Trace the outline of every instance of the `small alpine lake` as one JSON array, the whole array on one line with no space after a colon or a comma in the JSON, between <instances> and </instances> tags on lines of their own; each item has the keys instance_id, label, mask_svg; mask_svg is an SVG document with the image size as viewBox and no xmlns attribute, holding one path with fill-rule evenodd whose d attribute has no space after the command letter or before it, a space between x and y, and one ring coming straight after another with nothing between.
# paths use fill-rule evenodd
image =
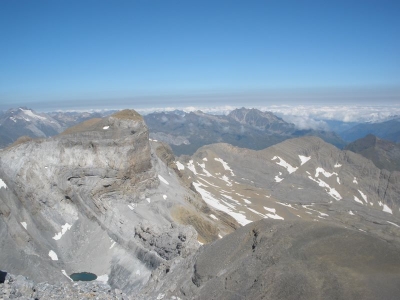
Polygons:
<instances>
[{"instance_id":1,"label":"small alpine lake","mask_svg":"<svg viewBox=\"0 0 400 300\"><path fill-rule=\"evenodd\" d=\"M81 272L79 273L74 273L68 276L74 281L92 281L97 279L97 276L95 274L87 272Z\"/></svg>"}]
</instances>

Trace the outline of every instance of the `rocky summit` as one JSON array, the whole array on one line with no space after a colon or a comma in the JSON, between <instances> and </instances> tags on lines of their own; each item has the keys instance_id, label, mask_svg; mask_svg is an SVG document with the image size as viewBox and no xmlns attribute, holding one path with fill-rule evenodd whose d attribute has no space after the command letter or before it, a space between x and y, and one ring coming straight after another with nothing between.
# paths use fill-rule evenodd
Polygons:
<instances>
[{"instance_id":1,"label":"rocky summit","mask_svg":"<svg viewBox=\"0 0 400 300\"><path fill-rule=\"evenodd\" d=\"M343 151L316 137L294 138L259 151L219 143L201 147L191 156L176 158L168 145L149 139L149 131L143 118L134 110L124 110L107 117L91 119L70 128L56 136L38 140L24 140L0 151L0 298L39 299L331 299L395 299L400 291L400 173L377 168L369 159L350 151ZM255 126L266 126L267 115L261 119L250 113L234 115L238 122L248 122ZM90 281L72 281L90 275Z\"/></svg>"}]
</instances>

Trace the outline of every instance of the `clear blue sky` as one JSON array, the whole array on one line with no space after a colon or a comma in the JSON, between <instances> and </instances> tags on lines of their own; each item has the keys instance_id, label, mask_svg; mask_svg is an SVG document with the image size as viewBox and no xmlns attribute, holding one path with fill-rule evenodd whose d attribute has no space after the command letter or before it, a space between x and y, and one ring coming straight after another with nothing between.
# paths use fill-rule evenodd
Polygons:
<instances>
[{"instance_id":1,"label":"clear blue sky","mask_svg":"<svg viewBox=\"0 0 400 300\"><path fill-rule=\"evenodd\" d=\"M82 105L94 106L98 103L127 103L133 105L174 105L174 99L181 104L190 103L190 99L200 100L203 95L241 95L243 100L256 95L261 102L264 94L294 95L299 90L303 95L324 91L339 91L343 95L348 90L364 91L359 95L368 95L370 89L380 91L393 101L399 101L400 77L400 1L369 0L271 1L142 0L120 1L87 0L71 1L59 0L39 1L1 0L0 5L0 109L23 104L35 108ZM225 96L225 102L229 104L229 96Z\"/></svg>"}]
</instances>

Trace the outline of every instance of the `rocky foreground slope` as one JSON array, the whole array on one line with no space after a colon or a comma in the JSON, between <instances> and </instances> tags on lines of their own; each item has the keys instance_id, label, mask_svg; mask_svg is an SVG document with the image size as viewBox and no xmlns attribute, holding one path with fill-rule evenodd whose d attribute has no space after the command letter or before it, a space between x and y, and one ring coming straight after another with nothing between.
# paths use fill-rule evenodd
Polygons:
<instances>
[{"instance_id":1,"label":"rocky foreground slope","mask_svg":"<svg viewBox=\"0 0 400 300\"><path fill-rule=\"evenodd\" d=\"M142 117L133 111L126 110L106 118L90 120L69 129L60 135L49 139L28 141L0 151L0 269L10 273L29 277L9 275L0 284L0 296L45 299L136 299L389 299L399 294L400 278L400 173L377 169L371 161L350 151L342 151L314 136L292 139L260 151L239 148L226 144L218 144L202 147L191 157L182 157L176 162L170 149L163 144L149 140L149 133ZM89 283L71 283L70 274L90 271L98 276L97 281Z\"/></svg>"}]
</instances>

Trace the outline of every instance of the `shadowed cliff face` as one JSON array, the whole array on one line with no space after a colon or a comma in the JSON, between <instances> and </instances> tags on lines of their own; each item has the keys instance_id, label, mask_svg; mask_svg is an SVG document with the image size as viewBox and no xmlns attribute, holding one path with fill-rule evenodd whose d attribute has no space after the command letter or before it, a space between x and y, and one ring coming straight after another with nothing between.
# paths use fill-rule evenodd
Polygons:
<instances>
[{"instance_id":1,"label":"shadowed cliff face","mask_svg":"<svg viewBox=\"0 0 400 300\"><path fill-rule=\"evenodd\" d=\"M155 154L149 142L148 131L141 116L133 111L126 110L106 118L89 120L69 129L58 136L44 140L34 140L19 144L0 152L0 176L1 180L0 195L0 254L1 268L15 274L23 274L35 280L52 282L69 281L68 275L77 272L91 272L99 276L105 275L113 286L131 290L140 288L148 279L153 269L173 258L187 255L198 247L196 232L190 227L184 227L171 222L170 210L177 204L186 206L185 197L196 197L193 192L179 185L179 180Z\"/></svg>"}]
</instances>

